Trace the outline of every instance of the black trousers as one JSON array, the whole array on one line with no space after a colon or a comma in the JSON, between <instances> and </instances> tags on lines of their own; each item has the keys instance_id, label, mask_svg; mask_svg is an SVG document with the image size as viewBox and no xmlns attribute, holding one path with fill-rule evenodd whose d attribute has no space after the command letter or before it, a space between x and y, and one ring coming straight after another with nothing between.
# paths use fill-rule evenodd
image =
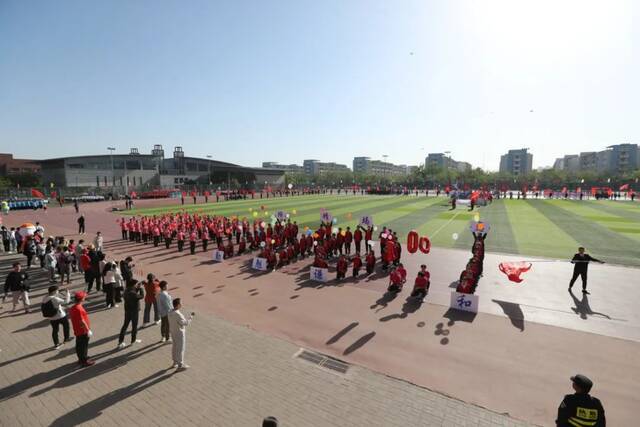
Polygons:
<instances>
[{"instance_id":1,"label":"black trousers","mask_svg":"<svg viewBox=\"0 0 640 427\"><path fill-rule=\"evenodd\" d=\"M157 247L159 244L160 240L160 236L154 236L153 240L154 246L155 247Z\"/></svg>"},{"instance_id":2,"label":"black trousers","mask_svg":"<svg viewBox=\"0 0 640 427\"><path fill-rule=\"evenodd\" d=\"M184 241L185 240L178 240L177 244L178 246L178 251L181 252L183 251Z\"/></svg>"},{"instance_id":3,"label":"black trousers","mask_svg":"<svg viewBox=\"0 0 640 427\"><path fill-rule=\"evenodd\" d=\"M79 224L78 233L84 233L85 231L85 225L83 224Z\"/></svg>"},{"instance_id":4,"label":"black trousers","mask_svg":"<svg viewBox=\"0 0 640 427\"><path fill-rule=\"evenodd\" d=\"M103 289L105 292L105 303L106 307L109 307L114 305L115 304L114 299L114 284L112 283L106 283L103 285Z\"/></svg>"},{"instance_id":5,"label":"black trousers","mask_svg":"<svg viewBox=\"0 0 640 427\"><path fill-rule=\"evenodd\" d=\"M203 239L202 244L203 251L207 251L208 241L209 240L204 240Z\"/></svg>"},{"instance_id":6,"label":"black trousers","mask_svg":"<svg viewBox=\"0 0 640 427\"><path fill-rule=\"evenodd\" d=\"M50 323L52 327L52 338L55 346L59 345L59 328L61 324L63 328L63 332L64 340L68 340L70 336L70 328L69 321L67 316L63 317L63 318L55 320L51 320Z\"/></svg>"},{"instance_id":7,"label":"black trousers","mask_svg":"<svg viewBox=\"0 0 640 427\"><path fill-rule=\"evenodd\" d=\"M122 234L122 238L123 240L127 240L127 230L123 229L121 230Z\"/></svg>"},{"instance_id":8,"label":"black trousers","mask_svg":"<svg viewBox=\"0 0 640 427\"><path fill-rule=\"evenodd\" d=\"M9 252L10 250L10 240L3 240L4 250L5 252Z\"/></svg>"},{"instance_id":9,"label":"black trousers","mask_svg":"<svg viewBox=\"0 0 640 427\"><path fill-rule=\"evenodd\" d=\"M195 254L196 244L196 242L194 241L190 241L190 252L192 255Z\"/></svg>"},{"instance_id":10,"label":"black trousers","mask_svg":"<svg viewBox=\"0 0 640 427\"><path fill-rule=\"evenodd\" d=\"M137 335L137 331L139 314L138 310L134 311L125 311L125 316L124 323L121 329L119 337L119 343L124 342L126 331L130 323L132 324L131 341L132 343L135 342Z\"/></svg>"},{"instance_id":11,"label":"black trousers","mask_svg":"<svg viewBox=\"0 0 640 427\"><path fill-rule=\"evenodd\" d=\"M165 317L161 317L161 329L160 327L162 337L168 340L170 337L170 330L168 316L163 316Z\"/></svg>"},{"instance_id":12,"label":"black trousers","mask_svg":"<svg viewBox=\"0 0 640 427\"><path fill-rule=\"evenodd\" d=\"M172 239L170 238L165 237L165 245L166 249L170 249L169 248L171 244Z\"/></svg>"},{"instance_id":13,"label":"black trousers","mask_svg":"<svg viewBox=\"0 0 640 427\"><path fill-rule=\"evenodd\" d=\"M586 290L587 284L587 271L575 271L575 269L569 286L572 287L579 276L581 277L582 281L582 286L583 290Z\"/></svg>"},{"instance_id":14,"label":"black trousers","mask_svg":"<svg viewBox=\"0 0 640 427\"><path fill-rule=\"evenodd\" d=\"M88 351L89 337L86 333L85 335L76 336L75 345L77 355L79 362L83 363L88 360Z\"/></svg>"}]
</instances>

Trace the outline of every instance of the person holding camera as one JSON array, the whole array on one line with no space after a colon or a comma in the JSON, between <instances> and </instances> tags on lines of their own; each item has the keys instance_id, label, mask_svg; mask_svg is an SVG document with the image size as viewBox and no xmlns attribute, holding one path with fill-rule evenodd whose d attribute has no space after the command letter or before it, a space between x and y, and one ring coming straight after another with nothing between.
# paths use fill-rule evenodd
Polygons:
<instances>
[{"instance_id":1,"label":"person holding camera","mask_svg":"<svg viewBox=\"0 0 640 427\"><path fill-rule=\"evenodd\" d=\"M190 367L184 363L186 340L186 328L192 321L194 313L187 319L181 312L182 307L180 298L173 299L173 310L168 314L169 322L169 328L172 341L172 353L173 363L172 367L183 371Z\"/></svg>"},{"instance_id":2,"label":"person holding camera","mask_svg":"<svg viewBox=\"0 0 640 427\"><path fill-rule=\"evenodd\" d=\"M131 344L143 342L137 338L137 332L140 307L140 302L144 297L144 293L140 283L133 279L126 282L126 288L124 294L124 306L125 316L123 325L120 332L119 339L118 348L121 349L125 347L124 340L127 329L130 323L132 324L131 340Z\"/></svg>"}]
</instances>

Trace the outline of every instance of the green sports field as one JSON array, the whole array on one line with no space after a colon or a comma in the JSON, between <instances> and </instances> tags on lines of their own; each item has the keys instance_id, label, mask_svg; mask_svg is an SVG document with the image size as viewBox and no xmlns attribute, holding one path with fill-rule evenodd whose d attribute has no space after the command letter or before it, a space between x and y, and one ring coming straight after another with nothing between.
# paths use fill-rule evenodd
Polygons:
<instances>
[{"instance_id":1,"label":"green sports field","mask_svg":"<svg viewBox=\"0 0 640 427\"><path fill-rule=\"evenodd\" d=\"M259 199L183 206L185 211L253 218L250 208L261 213L268 212L267 219L278 210L284 210L301 226L318 227L320 220L320 209L325 208L336 218L338 227L355 226L361 216L371 215L376 225L390 227L405 241L407 232L414 229L430 238L434 246L469 249L472 239L468 224L478 212L481 220L489 223L491 228L486 242L488 251L556 258L566 258L575 253L578 246L585 246L592 255L611 263L634 266L640 266L640 203L616 201L514 200L497 200L487 207L481 207L473 212L467 212L467 206L460 206L456 211L450 211L445 198L401 196L304 196L300 197ZM180 210L182 206L138 209L125 213L151 215ZM453 237L457 232L458 238Z\"/></svg>"}]
</instances>

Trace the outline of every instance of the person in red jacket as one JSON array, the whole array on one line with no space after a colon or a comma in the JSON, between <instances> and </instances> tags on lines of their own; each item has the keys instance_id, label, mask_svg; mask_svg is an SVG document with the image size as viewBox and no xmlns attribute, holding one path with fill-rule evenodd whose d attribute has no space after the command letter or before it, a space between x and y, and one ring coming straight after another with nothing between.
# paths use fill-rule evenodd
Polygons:
<instances>
[{"instance_id":1,"label":"person in red jacket","mask_svg":"<svg viewBox=\"0 0 640 427\"><path fill-rule=\"evenodd\" d=\"M314 260L313 267L320 268L328 268L328 264L327 263L324 259L319 256L316 256Z\"/></svg>"},{"instance_id":2,"label":"person in red jacket","mask_svg":"<svg viewBox=\"0 0 640 427\"><path fill-rule=\"evenodd\" d=\"M183 251L184 244L185 234L181 229L177 234L177 239L178 251L181 252Z\"/></svg>"},{"instance_id":3,"label":"person in red jacket","mask_svg":"<svg viewBox=\"0 0 640 427\"><path fill-rule=\"evenodd\" d=\"M376 258L374 253L373 252L369 252L366 256L366 270L367 274L372 274L375 268Z\"/></svg>"},{"instance_id":4,"label":"person in red jacket","mask_svg":"<svg viewBox=\"0 0 640 427\"><path fill-rule=\"evenodd\" d=\"M194 255L195 253L196 246L197 234L195 230L194 230L190 233L189 237L190 245L190 251L191 255Z\"/></svg>"},{"instance_id":5,"label":"person in red jacket","mask_svg":"<svg viewBox=\"0 0 640 427\"><path fill-rule=\"evenodd\" d=\"M90 323L88 315L83 305L83 303L86 297L86 293L82 291L79 291L74 294L74 304L69 310L68 314L71 321L75 337L76 352L78 359L78 363L83 367L93 366L96 363L88 357L88 348L89 340L92 335L92 331L90 329Z\"/></svg>"},{"instance_id":6,"label":"person in red jacket","mask_svg":"<svg viewBox=\"0 0 640 427\"><path fill-rule=\"evenodd\" d=\"M343 233L342 228L338 228L338 232L335 236L335 241L336 249L339 253L341 256L343 253L344 241L344 237Z\"/></svg>"},{"instance_id":7,"label":"person in red jacket","mask_svg":"<svg viewBox=\"0 0 640 427\"><path fill-rule=\"evenodd\" d=\"M302 235L299 240L300 256L304 259L306 254L307 248L307 241L305 236L303 235Z\"/></svg>"},{"instance_id":8,"label":"person in red jacket","mask_svg":"<svg viewBox=\"0 0 640 427\"><path fill-rule=\"evenodd\" d=\"M423 299L426 295L430 285L430 283L428 279L425 275L423 271L419 271L414 283L414 287L411 296L414 297L418 297Z\"/></svg>"},{"instance_id":9,"label":"person in red jacket","mask_svg":"<svg viewBox=\"0 0 640 427\"><path fill-rule=\"evenodd\" d=\"M233 243L231 239L229 239L228 243L224 250L224 258L226 259L232 257L234 253L234 247Z\"/></svg>"},{"instance_id":10,"label":"person in red jacket","mask_svg":"<svg viewBox=\"0 0 640 427\"><path fill-rule=\"evenodd\" d=\"M202 246L203 252L206 252L207 250L209 238L209 232L207 228L205 227L202 232L201 239L202 237Z\"/></svg>"},{"instance_id":11,"label":"person in red jacket","mask_svg":"<svg viewBox=\"0 0 640 427\"><path fill-rule=\"evenodd\" d=\"M337 270L337 275L335 279L340 280L345 278L348 267L348 264L344 255L340 255L339 259L338 259L336 268Z\"/></svg>"},{"instance_id":12,"label":"person in red jacket","mask_svg":"<svg viewBox=\"0 0 640 427\"><path fill-rule=\"evenodd\" d=\"M355 244L355 250L356 254L360 255L361 253L361 243L363 236L363 234L360 226L358 226L355 231L353 235L353 239Z\"/></svg>"},{"instance_id":13,"label":"person in red jacket","mask_svg":"<svg viewBox=\"0 0 640 427\"><path fill-rule=\"evenodd\" d=\"M287 247L286 252L287 250L287 257L290 263L296 260L296 257L294 247L293 245L289 244Z\"/></svg>"},{"instance_id":14,"label":"person in red jacket","mask_svg":"<svg viewBox=\"0 0 640 427\"><path fill-rule=\"evenodd\" d=\"M390 279L389 284L388 291L391 292L399 293L402 289L403 283L401 274L396 270L398 269L394 268L393 269L390 275Z\"/></svg>"},{"instance_id":15,"label":"person in red jacket","mask_svg":"<svg viewBox=\"0 0 640 427\"><path fill-rule=\"evenodd\" d=\"M347 227L344 237L344 243L345 253L348 255L352 254L351 253L351 244L353 239L353 235L350 229L350 227Z\"/></svg>"},{"instance_id":16,"label":"person in red jacket","mask_svg":"<svg viewBox=\"0 0 640 427\"><path fill-rule=\"evenodd\" d=\"M403 284L406 283L407 272L403 265L403 264L400 263L396 269L397 272L401 275Z\"/></svg>"},{"instance_id":17,"label":"person in red jacket","mask_svg":"<svg viewBox=\"0 0 640 427\"><path fill-rule=\"evenodd\" d=\"M160 294L160 281L152 273L148 273L146 282L143 282L145 291L144 300L143 327L150 325L150 313L152 306L154 313L154 320L155 324L160 324L160 317L158 313L158 309L156 297Z\"/></svg>"},{"instance_id":18,"label":"person in red jacket","mask_svg":"<svg viewBox=\"0 0 640 427\"><path fill-rule=\"evenodd\" d=\"M277 268L279 268L284 267L287 263L288 265L288 259L287 252L285 248L283 248L279 251L278 256L278 261Z\"/></svg>"},{"instance_id":19,"label":"person in red jacket","mask_svg":"<svg viewBox=\"0 0 640 427\"><path fill-rule=\"evenodd\" d=\"M385 272L388 268L390 264L392 264L395 258L395 252L393 242L386 242L382 257L383 263L383 269Z\"/></svg>"},{"instance_id":20,"label":"person in red jacket","mask_svg":"<svg viewBox=\"0 0 640 427\"><path fill-rule=\"evenodd\" d=\"M359 255L355 255L352 260L353 272L353 277L356 278L358 277L360 270L362 266L362 261Z\"/></svg>"}]
</instances>

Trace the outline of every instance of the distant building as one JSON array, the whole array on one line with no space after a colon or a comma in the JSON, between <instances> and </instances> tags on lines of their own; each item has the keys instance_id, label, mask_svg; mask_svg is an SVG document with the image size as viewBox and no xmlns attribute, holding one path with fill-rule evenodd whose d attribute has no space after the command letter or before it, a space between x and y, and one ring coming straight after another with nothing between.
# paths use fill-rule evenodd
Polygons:
<instances>
[{"instance_id":1,"label":"distant building","mask_svg":"<svg viewBox=\"0 0 640 427\"><path fill-rule=\"evenodd\" d=\"M29 173L36 174L40 172L40 166L37 160L19 159L14 158L12 154L4 153L0 153L0 176L15 175Z\"/></svg>"},{"instance_id":2,"label":"distant building","mask_svg":"<svg viewBox=\"0 0 640 427\"><path fill-rule=\"evenodd\" d=\"M272 169L282 170L286 172L303 172L304 170L303 166L298 165L294 164L284 165L277 162L263 162L262 165L263 168Z\"/></svg>"},{"instance_id":3,"label":"distant building","mask_svg":"<svg viewBox=\"0 0 640 427\"><path fill-rule=\"evenodd\" d=\"M500 167L500 172L510 173L516 175L526 175L532 171L532 166L533 154L528 153L528 149L524 148L520 149L509 150L507 154L501 156Z\"/></svg>"},{"instance_id":4,"label":"distant building","mask_svg":"<svg viewBox=\"0 0 640 427\"><path fill-rule=\"evenodd\" d=\"M636 170L640 168L640 151L637 144L625 144L619 144L606 147L611 150L611 172L620 173Z\"/></svg>"},{"instance_id":5,"label":"distant building","mask_svg":"<svg viewBox=\"0 0 640 427\"><path fill-rule=\"evenodd\" d=\"M579 170L591 170L595 171L597 168L597 152L581 152L579 155Z\"/></svg>"},{"instance_id":6,"label":"distant building","mask_svg":"<svg viewBox=\"0 0 640 427\"><path fill-rule=\"evenodd\" d=\"M218 186L225 189L248 188L260 188L264 185L278 186L284 184L284 172L280 170L244 167L229 163L214 160L191 157L186 157L181 147L175 147L172 158L165 158L162 146L156 145L150 154L140 154L136 148L132 148L129 154L104 154L48 159L39 161L43 183L47 186L51 184L56 187L74 187L99 188L106 187L124 191L132 188L143 189L159 187L172 188L184 185L192 186L196 184Z\"/></svg>"},{"instance_id":7,"label":"distant building","mask_svg":"<svg viewBox=\"0 0 640 427\"><path fill-rule=\"evenodd\" d=\"M609 150L605 150L597 153L596 156L596 171L600 173L612 171L612 152Z\"/></svg>"},{"instance_id":8,"label":"distant building","mask_svg":"<svg viewBox=\"0 0 640 427\"><path fill-rule=\"evenodd\" d=\"M446 169L452 169L457 170L461 172L468 170L472 167L470 163L466 162L457 161L446 155L446 153L429 153L425 160L425 167L436 167Z\"/></svg>"},{"instance_id":9,"label":"distant building","mask_svg":"<svg viewBox=\"0 0 640 427\"><path fill-rule=\"evenodd\" d=\"M553 169L558 170L563 170L571 172L579 171L580 167L580 159L579 155L566 155L562 158L558 158L554 163Z\"/></svg>"},{"instance_id":10,"label":"distant building","mask_svg":"<svg viewBox=\"0 0 640 427\"><path fill-rule=\"evenodd\" d=\"M353 173L359 173L377 175L407 175L409 170L407 165L396 165L391 163L378 160L372 160L368 157L354 157L353 164Z\"/></svg>"},{"instance_id":11,"label":"distant building","mask_svg":"<svg viewBox=\"0 0 640 427\"><path fill-rule=\"evenodd\" d=\"M350 170L347 166L343 164L339 164L332 162L321 162L317 160L312 159L304 160L303 165L304 173L310 175L318 175L323 174L329 172L345 172Z\"/></svg>"}]
</instances>

